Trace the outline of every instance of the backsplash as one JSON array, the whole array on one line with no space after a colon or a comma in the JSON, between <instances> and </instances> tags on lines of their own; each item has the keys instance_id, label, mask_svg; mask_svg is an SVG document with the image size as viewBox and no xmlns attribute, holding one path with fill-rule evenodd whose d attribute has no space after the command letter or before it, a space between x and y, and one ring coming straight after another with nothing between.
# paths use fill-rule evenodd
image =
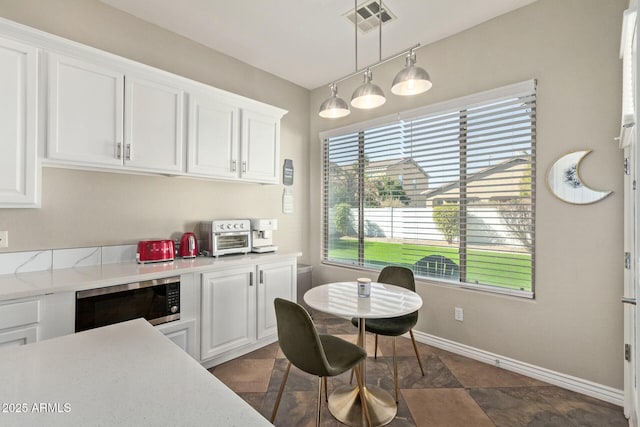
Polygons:
<instances>
[{"instance_id":1,"label":"backsplash","mask_svg":"<svg viewBox=\"0 0 640 427\"><path fill-rule=\"evenodd\" d=\"M135 262L136 245L117 245L111 246L45 250L41 251L33 251L0 253L0 275L70 268L118 263Z\"/></svg>"}]
</instances>

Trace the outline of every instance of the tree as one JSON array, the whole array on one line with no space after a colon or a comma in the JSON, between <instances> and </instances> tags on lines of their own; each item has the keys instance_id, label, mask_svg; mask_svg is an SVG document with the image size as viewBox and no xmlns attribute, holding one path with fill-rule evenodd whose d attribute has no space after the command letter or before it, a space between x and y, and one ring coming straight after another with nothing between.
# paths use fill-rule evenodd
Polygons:
<instances>
[{"instance_id":1,"label":"tree","mask_svg":"<svg viewBox=\"0 0 640 427\"><path fill-rule=\"evenodd\" d=\"M497 208L505 223L510 232L522 243L525 249L529 252L531 251L532 235L531 230L532 220L532 216L530 200L526 199L512 199L512 200L500 203Z\"/></svg>"},{"instance_id":2,"label":"tree","mask_svg":"<svg viewBox=\"0 0 640 427\"><path fill-rule=\"evenodd\" d=\"M342 236L346 236L352 228L351 205L347 203L341 203L336 205L334 209L336 229L337 233Z\"/></svg>"},{"instance_id":3,"label":"tree","mask_svg":"<svg viewBox=\"0 0 640 427\"><path fill-rule=\"evenodd\" d=\"M442 233L449 244L452 244L455 237L460 235L460 226L459 215L460 209L458 203L445 203L434 208L433 216L438 230Z\"/></svg>"},{"instance_id":4,"label":"tree","mask_svg":"<svg viewBox=\"0 0 640 427\"><path fill-rule=\"evenodd\" d=\"M366 200L374 199L378 207L399 207L408 206L410 199L406 194L399 180L392 178L388 176L384 176L374 181L374 192Z\"/></svg>"}]
</instances>

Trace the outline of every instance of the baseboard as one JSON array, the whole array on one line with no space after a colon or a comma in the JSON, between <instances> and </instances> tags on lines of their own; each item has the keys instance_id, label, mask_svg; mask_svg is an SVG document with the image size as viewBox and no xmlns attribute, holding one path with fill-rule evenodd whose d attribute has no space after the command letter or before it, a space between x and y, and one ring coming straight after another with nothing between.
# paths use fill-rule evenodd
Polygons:
<instances>
[{"instance_id":1,"label":"baseboard","mask_svg":"<svg viewBox=\"0 0 640 427\"><path fill-rule=\"evenodd\" d=\"M624 405L624 394L622 390L617 389L590 381L537 366L462 344L449 340L414 330L414 334L417 341L435 347L485 363L527 376L547 383L592 397L620 406Z\"/></svg>"}]
</instances>

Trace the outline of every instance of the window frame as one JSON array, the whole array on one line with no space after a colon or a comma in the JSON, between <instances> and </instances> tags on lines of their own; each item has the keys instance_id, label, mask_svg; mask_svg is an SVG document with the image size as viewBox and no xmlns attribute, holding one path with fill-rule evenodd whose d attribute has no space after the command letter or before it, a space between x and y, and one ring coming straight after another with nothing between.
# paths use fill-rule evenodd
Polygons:
<instances>
[{"instance_id":1,"label":"window frame","mask_svg":"<svg viewBox=\"0 0 640 427\"><path fill-rule=\"evenodd\" d=\"M411 110L348 125L343 127L320 132L319 137L322 145L321 190L321 206L322 210L321 233L321 264L366 271L377 271L364 265L365 260L358 257L358 265L337 262L327 259L330 237L327 231L328 217L328 198L325 192L329 185L325 168L326 142L331 138L351 134L360 134L369 130L402 122L406 122L432 115L442 115L461 111L485 104L527 95L536 94L537 84L535 79L525 81L421 107ZM420 276L418 279L449 287L470 289L533 299L535 295L535 224L536 220L535 207L536 188L535 181L536 131L535 133L535 119L533 125L531 147L531 193L531 235L531 290L520 290L501 287L497 285L485 285ZM364 197L359 197L359 205L358 210L360 215L364 215ZM358 235L362 237L364 221L358 221ZM363 254L363 248L359 249L359 254ZM363 175L365 171L359 171L359 175ZM358 194L363 194L361 187ZM360 246L363 239L359 238Z\"/></svg>"}]
</instances>

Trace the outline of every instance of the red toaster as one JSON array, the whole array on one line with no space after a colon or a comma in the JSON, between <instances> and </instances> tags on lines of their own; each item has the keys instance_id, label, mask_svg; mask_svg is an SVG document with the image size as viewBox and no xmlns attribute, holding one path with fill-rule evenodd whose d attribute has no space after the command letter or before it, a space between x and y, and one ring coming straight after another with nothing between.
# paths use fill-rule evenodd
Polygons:
<instances>
[{"instance_id":1,"label":"red toaster","mask_svg":"<svg viewBox=\"0 0 640 427\"><path fill-rule=\"evenodd\" d=\"M168 240L150 240L140 241L137 246L136 261L139 263L147 263L160 262L173 261L175 257L175 248L173 240L166 239Z\"/></svg>"}]
</instances>

